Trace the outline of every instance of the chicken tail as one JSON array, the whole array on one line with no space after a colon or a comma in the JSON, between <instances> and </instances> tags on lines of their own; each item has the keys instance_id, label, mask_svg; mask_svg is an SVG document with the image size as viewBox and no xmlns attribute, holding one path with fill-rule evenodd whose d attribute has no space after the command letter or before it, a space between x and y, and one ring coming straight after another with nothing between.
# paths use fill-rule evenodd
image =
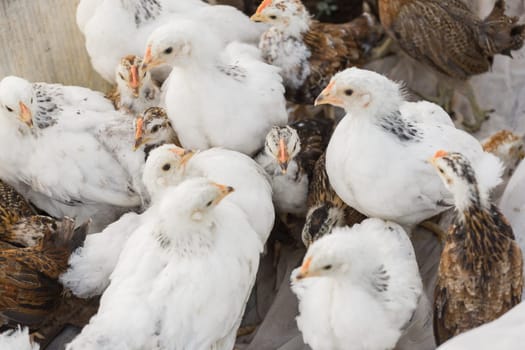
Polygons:
<instances>
[{"instance_id":1,"label":"chicken tail","mask_svg":"<svg viewBox=\"0 0 525 350\"><path fill-rule=\"evenodd\" d=\"M487 56L492 56L496 54L503 54L512 57L511 51L520 49L523 45L525 37L525 24L516 24L518 17L510 16L505 15L505 0L497 0L492 11L481 23L480 40L480 44Z\"/></svg>"}]
</instances>

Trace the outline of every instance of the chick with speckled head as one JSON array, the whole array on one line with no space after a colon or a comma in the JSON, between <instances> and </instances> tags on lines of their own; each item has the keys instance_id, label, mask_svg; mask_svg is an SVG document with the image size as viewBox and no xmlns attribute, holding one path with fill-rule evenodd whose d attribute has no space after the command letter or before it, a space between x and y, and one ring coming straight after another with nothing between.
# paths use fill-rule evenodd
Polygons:
<instances>
[{"instance_id":1,"label":"chick with speckled head","mask_svg":"<svg viewBox=\"0 0 525 350\"><path fill-rule=\"evenodd\" d=\"M438 345L459 334L498 318L521 301L523 282L523 264L522 251L517 243L512 229L506 218L495 205L490 203L489 192L491 187L487 180L487 173L495 172L497 178L502 168L488 164L480 171L476 171L468 158L460 153L440 150L429 160L446 187L453 194L456 211L456 217L449 230L441 256L435 292L434 307L434 334Z\"/></svg>"},{"instance_id":2,"label":"chick with speckled head","mask_svg":"<svg viewBox=\"0 0 525 350\"><path fill-rule=\"evenodd\" d=\"M130 55L123 58L116 69L116 79L117 85L116 90L111 96L116 108L134 115L142 113L150 107L156 107L160 105L160 83L154 80L150 71L145 70L142 65L143 61L139 56Z\"/></svg>"}]
</instances>

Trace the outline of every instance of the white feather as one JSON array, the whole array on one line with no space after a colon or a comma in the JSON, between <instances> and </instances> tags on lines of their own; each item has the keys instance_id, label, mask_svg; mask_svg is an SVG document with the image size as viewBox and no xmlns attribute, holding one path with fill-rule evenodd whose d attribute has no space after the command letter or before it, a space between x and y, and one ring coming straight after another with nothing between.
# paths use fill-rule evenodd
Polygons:
<instances>
[{"instance_id":1,"label":"white feather","mask_svg":"<svg viewBox=\"0 0 525 350\"><path fill-rule=\"evenodd\" d=\"M144 52L148 36L157 28L167 23L175 23L181 19L191 18L200 22L202 26L210 26L220 36L220 40L225 43L235 40L251 42L256 42L262 32L261 26L251 22L245 14L230 6L211 6L199 0L163 0L158 2L160 8L150 12L153 16L147 19L142 19L137 25L135 15L143 5L141 0L100 0L96 9L85 4L86 0L79 4L77 15L80 19L79 26L86 36L86 47L91 59L92 64L96 71L105 79L110 82L115 83L114 72L121 58L130 54L141 56ZM86 21L84 17L90 17Z\"/></svg>"},{"instance_id":2,"label":"white feather","mask_svg":"<svg viewBox=\"0 0 525 350\"><path fill-rule=\"evenodd\" d=\"M167 190L158 207L158 215L151 216L129 239L120 255L118 263L111 277L111 282L101 299L99 311L76 339L67 346L67 350L160 348L179 349L233 349L237 329L257 271L259 256L262 246L241 210L231 203L222 202L201 217L199 222L190 219L195 201L200 201L199 185L210 181L203 179L193 179Z\"/></svg>"},{"instance_id":3,"label":"white feather","mask_svg":"<svg viewBox=\"0 0 525 350\"><path fill-rule=\"evenodd\" d=\"M381 350L393 348L415 311L422 292L422 284L412 246L405 231L397 224L377 219L368 219L350 228L335 228L332 234L324 236L310 246L304 259L312 258L309 269L321 274L301 280L294 280L300 269L296 269L292 275L292 290L298 295L300 315L296 319L305 341L314 349L347 349L350 343L353 349ZM377 289L378 283L388 285L383 290ZM331 265L330 270L325 270L324 265ZM377 274L384 269L384 274Z\"/></svg>"},{"instance_id":4,"label":"white feather","mask_svg":"<svg viewBox=\"0 0 525 350\"><path fill-rule=\"evenodd\" d=\"M374 72L354 68L350 68L336 75L332 80L335 84L332 92L340 94L346 89L355 89L353 96L342 96L347 114L336 128L327 149L326 162L327 173L331 183L338 195L348 204L368 216L377 217L395 221L410 228L418 223L447 209L453 202L452 194L447 190L433 167L428 160L440 149L451 152L460 152L470 160L476 170L485 164L491 164L496 167L483 177L483 183L489 187L494 185L494 180L499 171L492 155L484 152L479 142L471 135L447 123L439 107L434 109L441 121L436 122L432 115L413 117L424 111L432 113L429 103L407 104L403 99L399 85ZM384 120L392 120L397 110L402 112L398 118L406 123L410 123L409 128L417 131L413 139L399 137L401 125L381 126Z\"/></svg>"},{"instance_id":5,"label":"white feather","mask_svg":"<svg viewBox=\"0 0 525 350\"><path fill-rule=\"evenodd\" d=\"M28 328L22 328L18 327L18 329L5 331L0 334L0 349L5 350L36 350L40 349L39 345L30 341Z\"/></svg>"},{"instance_id":6,"label":"white feather","mask_svg":"<svg viewBox=\"0 0 525 350\"><path fill-rule=\"evenodd\" d=\"M272 126L286 124L287 118L282 81L277 68L261 61L253 48L239 43L233 43L222 50L215 33L200 26L198 22L186 21L180 24L161 27L153 33L148 41L154 54L162 55L163 51L170 46L176 51L166 58L166 62L174 67L166 84L165 99L168 114L183 146L192 149L206 149L212 147L222 147L251 155L262 148L266 134Z\"/></svg>"},{"instance_id":7,"label":"white feather","mask_svg":"<svg viewBox=\"0 0 525 350\"><path fill-rule=\"evenodd\" d=\"M525 335L524 331L525 325L525 303L522 302L497 319L493 321L454 337L440 346L437 350L469 350L473 349L480 350L490 350L494 349L507 350L518 350L523 349L523 345L525 341Z\"/></svg>"}]
</instances>

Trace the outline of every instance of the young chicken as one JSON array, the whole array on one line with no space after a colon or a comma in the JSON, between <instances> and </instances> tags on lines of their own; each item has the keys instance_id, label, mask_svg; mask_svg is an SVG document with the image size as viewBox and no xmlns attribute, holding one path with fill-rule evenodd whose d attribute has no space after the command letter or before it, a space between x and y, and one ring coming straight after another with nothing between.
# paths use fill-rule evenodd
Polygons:
<instances>
[{"instance_id":1,"label":"young chicken","mask_svg":"<svg viewBox=\"0 0 525 350\"><path fill-rule=\"evenodd\" d=\"M150 107L155 107L160 106L160 83L153 79L151 72L143 69L142 64L142 58L138 56L130 55L123 58L117 67L116 74L116 80L117 84L114 92L110 93L108 97L112 100L117 109L122 110L135 116L143 112Z\"/></svg>"},{"instance_id":2,"label":"young chicken","mask_svg":"<svg viewBox=\"0 0 525 350\"><path fill-rule=\"evenodd\" d=\"M521 249L516 242L512 229L507 220L495 205L491 204L489 200L488 188L484 187L469 160L460 153L449 153L439 150L430 160L446 187L453 193L457 216L454 223L450 228L440 261L434 304L434 333L438 345L459 334L493 320L502 315L521 301L523 282L523 261ZM497 172L499 169L485 168L484 172Z\"/></svg>"},{"instance_id":3,"label":"young chicken","mask_svg":"<svg viewBox=\"0 0 525 350\"><path fill-rule=\"evenodd\" d=\"M102 296L98 313L66 349L70 350L159 349L206 349L231 350L234 346L237 330L256 275L263 246L240 207L223 199L234 193L234 188L212 182L202 177L185 181L178 186L170 188L160 202L157 209L129 239L119 257L117 266L111 276L111 283Z\"/></svg>"},{"instance_id":4,"label":"young chicken","mask_svg":"<svg viewBox=\"0 0 525 350\"><path fill-rule=\"evenodd\" d=\"M315 350L345 350L349 348L359 350L378 350L393 349L413 318L422 292L422 284L412 245L405 231L395 223L373 218L349 228L336 228L332 234L323 237L310 246L301 266L292 272L292 289L299 299L299 312L297 323L305 342Z\"/></svg>"},{"instance_id":5,"label":"young chicken","mask_svg":"<svg viewBox=\"0 0 525 350\"><path fill-rule=\"evenodd\" d=\"M472 160L474 168L481 168L489 164L498 170L502 166L494 155L483 151L479 141L467 133L454 127L440 118L434 120L435 115L430 108L422 108L421 104L406 101L399 84L377 73L353 67L336 74L326 88L316 100L317 105L327 103L344 108L347 113L335 129L326 152L326 168L329 179L337 194L349 205L369 217L378 217L394 221L404 226L408 232L419 223L444 211L452 206L453 197L438 178L427 160L437 149L447 147L455 151L462 151ZM490 189L499 183L499 177L489 173L483 174L483 181ZM420 113L419 118L413 118L416 111Z\"/></svg>"},{"instance_id":6,"label":"young chicken","mask_svg":"<svg viewBox=\"0 0 525 350\"><path fill-rule=\"evenodd\" d=\"M511 57L511 51L522 47L525 36L525 26L516 24L518 18L504 15L505 1L497 0L491 13L483 20L478 18L462 0L379 0L380 20L387 32L409 56L429 66L438 72L453 80L465 82L464 88L475 117L475 123L464 125L473 130L477 130L485 118L487 111L482 110L477 102L472 89L466 80L473 75L480 74L488 71L491 68L495 54L503 54ZM439 96L441 105L450 112L453 89L448 85L443 96Z\"/></svg>"},{"instance_id":7,"label":"young chicken","mask_svg":"<svg viewBox=\"0 0 525 350\"><path fill-rule=\"evenodd\" d=\"M306 215L306 203L309 183L313 178L314 167L317 160L326 148L333 129L333 122L326 118L314 118L299 121L283 127L273 127L267 135L264 150L256 157L256 161L262 166L271 178L273 193L273 198L277 211L284 214L288 213L300 216Z\"/></svg>"},{"instance_id":8,"label":"young chicken","mask_svg":"<svg viewBox=\"0 0 525 350\"><path fill-rule=\"evenodd\" d=\"M148 41L144 62L148 69L162 65L174 67L165 87L166 110L183 146L192 149L207 149L213 147L220 147L252 155L263 147L266 133L275 125L286 125L288 117L285 105L284 90L278 68L262 62L258 48L237 42L230 44L224 48L216 33L194 21L187 20L164 26L153 32Z\"/></svg>"},{"instance_id":9,"label":"young chicken","mask_svg":"<svg viewBox=\"0 0 525 350\"><path fill-rule=\"evenodd\" d=\"M264 0L251 18L253 21L267 23L272 26L262 35L259 45L265 61L281 68L281 73L286 90L286 99L299 104L312 104L319 93L335 73L349 67L366 63L371 49L381 36L380 27L369 14L365 14L348 23L340 24L334 24L322 23L312 19L309 13L300 0Z\"/></svg>"},{"instance_id":10,"label":"young chicken","mask_svg":"<svg viewBox=\"0 0 525 350\"><path fill-rule=\"evenodd\" d=\"M164 109L157 107L149 107L143 114L138 116L136 120L135 143L134 148L136 150L143 146L146 160L152 150L164 144L174 144L180 147L180 142Z\"/></svg>"}]
</instances>

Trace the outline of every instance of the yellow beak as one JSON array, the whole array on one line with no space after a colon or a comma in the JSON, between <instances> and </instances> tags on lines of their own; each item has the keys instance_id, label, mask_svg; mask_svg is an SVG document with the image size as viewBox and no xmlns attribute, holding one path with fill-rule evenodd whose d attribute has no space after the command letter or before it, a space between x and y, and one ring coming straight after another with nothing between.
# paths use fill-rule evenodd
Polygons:
<instances>
[{"instance_id":1,"label":"yellow beak","mask_svg":"<svg viewBox=\"0 0 525 350\"><path fill-rule=\"evenodd\" d=\"M343 107L343 103L342 99L334 95L333 88L335 84L335 82L331 81L326 87L319 95L316 99L314 103L314 106L316 106L324 104L329 104L340 107Z\"/></svg>"},{"instance_id":2,"label":"yellow beak","mask_svg":"<svg viewBox=\"0 0 525 350\"><path fill-rule=\"evenodd\" d=\"M303 279L311 276L309 269L311 262L312 258L310 257L309 257L305 259L301 267L300 272L294 277L297 279Z\"/></svg>"},{"instance_id":3,"label":"yellow beak","mask_svg":"<svg viewBox=\"0 0 525 350\"><path fill-rule=\"evenodd\" d=\"M20 111L20 115L19 117L21 121L22 121L31 128L33 125L32 114L30 110L24 103L20 101L19 104Z\"/></svg>"},{"instance_id":4,"label":"yellow beak","mask_svg":"<svg viewBox=\"0 0 525 350\"><path fill-rule=\"evenodd\" d=\"M175 147L169 150L181 157L180 164L180 166L185 166L188 161L195 155L195 152L190 150L187 150L183 148L177 147Z\"/></svg>"},{"instance_id":5,"label":"yellow beak","mask_svg":"<svg viewBox=\"0 0 525 350\"><path fill-rule=\"evenodd\" d=\"M254 22L262 22L264 23L269 22L269 18L261 13L256 13L250 17L250 20Z\"/></svg>"},{"instance_id":6,"label":"yellow beak","mask_svg":"<svg viewBox=\"0 0 525 350\"><path fill-rule=\"evenodd\" d=\"M165 62L164 61L159 59L155 59L152 55L151 48L150 44L147 48L146 51L142 65L142 69L146 71L152 70L151 69L161 65Z\"/></svg>"},{"instance_id":7,"label":"yellow beak","mask_svg":"<svg viewBox=\"0 0 525 350\"><path fill-rule=\"evenodd\" d=\"M213 183L213 185L220 189L219 194L213 202L214 205L216 205L225 198L225 197L233 192L234 192L234 188L230 186L226 186L221 184Z\"/></svg>"}]
</instances>

